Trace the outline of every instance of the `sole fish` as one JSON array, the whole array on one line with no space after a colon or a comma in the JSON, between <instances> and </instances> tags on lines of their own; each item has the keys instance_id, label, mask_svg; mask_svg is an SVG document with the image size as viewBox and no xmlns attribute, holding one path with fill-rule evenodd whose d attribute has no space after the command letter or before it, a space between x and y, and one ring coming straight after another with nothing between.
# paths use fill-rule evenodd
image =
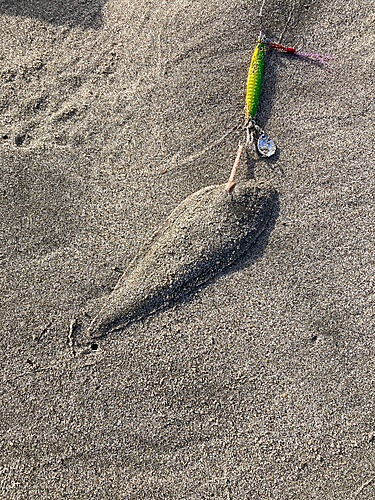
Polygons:
<instances>
[{"instance_id":1,"label":"sole fish","mask_svg":"<svg viewBox=\"0 0 375 500\"><path fill-rule=\"evenodd\" d=\"M217 274L235 261L250 248L263 230L269 220L276 194L275 190L265 183L252 180L235 184L229 193L224 191L225 185L217 185L206 187L194 193L184 200L171 214L131 263L108 298L98 315L89 326L89 333L92 338L99 338L116 329L121 328L166 306L171 304Z\"/></svg>"}]
</instances>

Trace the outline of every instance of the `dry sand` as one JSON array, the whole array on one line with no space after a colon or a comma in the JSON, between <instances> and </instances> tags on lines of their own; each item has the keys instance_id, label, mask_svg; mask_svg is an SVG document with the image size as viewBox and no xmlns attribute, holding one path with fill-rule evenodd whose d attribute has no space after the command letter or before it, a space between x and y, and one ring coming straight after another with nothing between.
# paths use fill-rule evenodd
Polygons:
<instances>
[{"instance_id":1,"label":"dry sand","mask_svg":"<svg viewBox=\"0 0 375 500\"><path fill-rule=\"evenodd\" d=\"M270 0L264 7L264 30L277 40L291 14L283 41L298 45L297 34L304 34L308 49L337 55L333 73L285 55L268 53L258 121L279 146L275 160L262 160L250 155L241 162L237 178L265 178L278 190L279 206L272 225L247 258L178 305L91 346L84 330L144 241L185 197L206 185L223 183L228 178L240 138L233 129L241 122L248 65L257 38L259 4L251 1L4 0L0 2L1 293L1 470L0 497L14 499L293 499L374 499L375 493L374 223L374 11L372 1L295 1Z\"/></svg>"}]
</instances>

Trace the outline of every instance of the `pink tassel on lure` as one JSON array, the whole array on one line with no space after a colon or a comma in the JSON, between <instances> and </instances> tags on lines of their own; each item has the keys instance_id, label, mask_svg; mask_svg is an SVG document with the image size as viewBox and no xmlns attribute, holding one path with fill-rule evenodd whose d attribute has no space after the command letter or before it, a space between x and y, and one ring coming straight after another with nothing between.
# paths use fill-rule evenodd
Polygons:
<instances>
[{"instance_id":1,"label":"pink tassel on lure","mask_svg":"<svg viewBox=\"0 0 375 500\"><path fill-rule=\"evenodd\" d=\"M270 41L266 44L270 47L290 53L292 53L297 56L303 59L323 66L329 68L331 67L331 61L337 58L329 54L322 54L305 52L296 49L292 47L287 47Z\"/></svg>"},{"instance_id":2,"label":"pink tassel on lure","mask_svg":"<svg viewBox=\"0 0 375 500\"><path fill-rule=\"evenodd\" d=\"M335 60L336 58L335 56L328 54L324 54L312 53L300 51L296 51L295 54L296 55L304 59L321 65L328 68L331 68L331 61Z\"/></svg>"}]
</instances>

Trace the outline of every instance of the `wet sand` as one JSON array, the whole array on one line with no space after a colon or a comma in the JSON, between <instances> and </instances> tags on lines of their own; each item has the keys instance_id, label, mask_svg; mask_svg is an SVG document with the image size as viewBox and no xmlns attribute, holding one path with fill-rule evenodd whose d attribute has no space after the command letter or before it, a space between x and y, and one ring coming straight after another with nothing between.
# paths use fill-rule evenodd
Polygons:
<instances>
[{"instance_id":1,"label":"wet sand","mask_svg":"<svg viewBox=\"0 0 375 500\"><path fill-rule=\"evenodd\" d=\"M242 157L236 180L265 179L279 194L272 222L251 251L231 268L172 307L93 343L87 336L87 328L142 245L185 198L203 187L227 181L237 151L248 67L259 29L256 18L260 5L253 2L224 1L64 1L0 2L0 32L1 290L0 338L1 366L1 496L8 498L239 499L371 499L375 497L374 224L374 66L373 5L369 2L300 2L272 1L265 4L263 26L268 36L277 40L285 27L284 43L299 44L298 34L304 34L307 50L337 55L335 69L331 72L284 54L268 52L257 122L277 143L278 151L273 159L260 159L251 153Z\"/></svg>"}]
</instances>

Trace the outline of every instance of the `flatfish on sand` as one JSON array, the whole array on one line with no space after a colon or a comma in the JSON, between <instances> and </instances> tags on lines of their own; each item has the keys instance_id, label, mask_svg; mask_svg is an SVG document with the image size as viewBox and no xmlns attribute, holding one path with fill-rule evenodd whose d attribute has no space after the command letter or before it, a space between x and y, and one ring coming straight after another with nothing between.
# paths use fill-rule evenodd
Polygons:
<instances>
[{"instance_id":1,"label":"flatfish on sand","mask_svg":"<svg viewBox=\"0 0 375 500\"><path fill-rule=\"evenodd\" d=\"M276 193L273 188L261 181L251 180L235 184L229 193L225 191L225 185L215 185L203 188L186 198L171 214L131 263L108 298L101 310L89 327L91 337L98 338L150 314L171 304L217 274L235 261L249 249L263 230L269 220Z\"/></svg>"}]
</instances>

